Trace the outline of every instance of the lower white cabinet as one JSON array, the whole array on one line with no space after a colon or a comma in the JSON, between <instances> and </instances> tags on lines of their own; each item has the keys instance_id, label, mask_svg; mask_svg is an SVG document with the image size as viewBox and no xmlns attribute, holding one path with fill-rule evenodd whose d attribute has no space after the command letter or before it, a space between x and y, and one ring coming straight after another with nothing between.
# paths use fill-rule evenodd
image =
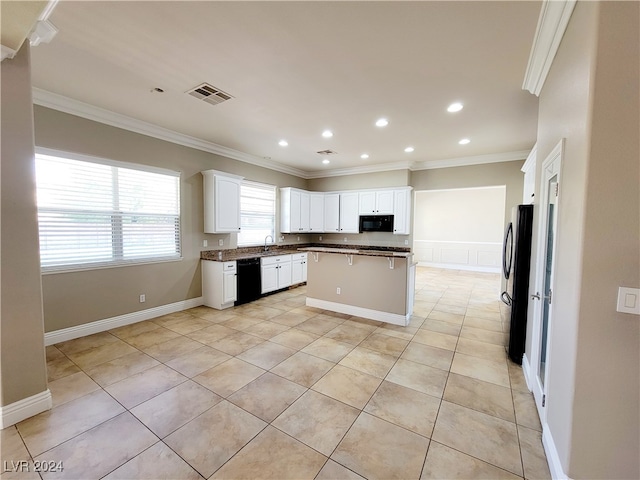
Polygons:
<instances>
[{"instance_id":1,"label":"lower white cabinet","mask_svg":"<svg viewBox=\"0 0 640 480\"><path fill-rule=\"evenodd\" d=\"M201 260L202 274L202 288L204 305L217 309L223 309L233 306L237 298L237 267L235 261L225 262L221 262L206 260Z\"/></svg>"},{"instance_id":2,"label":"lower white cabinet","mask_svg":"<svg viewBox=\"0 0 640 480\"><path fill-rule=\"evenodd\" d=\"M292 254L292 285L303 283L307 281L307 253L302 253L298 254Z\"/></svg>"},{"instance_id":3,"label":"lower white cabinet","mask_svg":"<svg viewBox=\"0 0 640 480\"><path fill-rule=\"evenodd\" d=\"M261 258L261 293L266 293L288 287L292 284L292 255L278 255L280 256L265 257Z\"/></svg>"}]
</instances>

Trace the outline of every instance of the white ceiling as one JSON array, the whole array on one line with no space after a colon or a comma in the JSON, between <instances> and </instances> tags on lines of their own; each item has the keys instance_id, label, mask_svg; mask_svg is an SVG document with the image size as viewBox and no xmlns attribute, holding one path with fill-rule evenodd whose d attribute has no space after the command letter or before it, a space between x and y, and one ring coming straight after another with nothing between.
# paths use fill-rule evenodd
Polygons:
<instances>
[{"instance_id":1,"label":"white ceiling","mask_svg":"<svg viewBox=\"0 0 640 480\"><path fill-rule=\"evenodd\" d=\"M248 157L309 173L386 168L391 163L421 165L459 163L461 158L506 158L530 149L535 144L537 123L537 97L521 89L541 6L541 1L479 2L235 2L138 2L60 1L49 19L60 31L51 43L32 49L32 79L34 87L241 152ZM234 96L232 100L213 106L189 96L185 92L205 81ZM318 150L336 150L328 166L322 165ZM446 107L456 100L465 104L460 113L447 113ZM389 125L383 129L373 126L377 117L389 118ZM325 140L320 133L329 127L335 135ZM410 144L416 150L409 155L402 150ZM457 142L466 137L472 142L461 147ZM277 144L283 138L290 143L285 149ZM365 161L359 157L364 151L371 156ZM164 89L164 93L151 92L156 87Z\"/></svg>"}]
</instances>

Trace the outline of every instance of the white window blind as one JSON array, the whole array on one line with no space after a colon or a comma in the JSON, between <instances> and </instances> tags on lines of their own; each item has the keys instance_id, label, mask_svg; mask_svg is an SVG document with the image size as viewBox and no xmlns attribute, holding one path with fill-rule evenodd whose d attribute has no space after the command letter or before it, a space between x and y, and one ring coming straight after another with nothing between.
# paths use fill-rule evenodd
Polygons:
<instances>
[{"instance_id":1,"label":"white window blind","mask_svg":"<svg viewBox=\"0 0 640 480\"><path fill-rule=\"evenodd\" d=\"M264 244L266 235L271 235L274 239L275 231L275 219L276 187L271 185L262 184L248 181L243 181L241 185L241 201L240 205L241 223L241 229L238 235L238 245L240 246Z\"/></svg>"},{"instance_id":2,"label":"white window blind","mask_svg":"<svg viewBox=\"0 0 640 480\"><path fill-rule=\"evenodd\" d=\"M97 163L41 154L36 154L36 175L41 264L43 271L88 268L173 259L180 258L180 180L178 172L143 170L128 168L116 163Z\"/></svg>"}]
</instances>

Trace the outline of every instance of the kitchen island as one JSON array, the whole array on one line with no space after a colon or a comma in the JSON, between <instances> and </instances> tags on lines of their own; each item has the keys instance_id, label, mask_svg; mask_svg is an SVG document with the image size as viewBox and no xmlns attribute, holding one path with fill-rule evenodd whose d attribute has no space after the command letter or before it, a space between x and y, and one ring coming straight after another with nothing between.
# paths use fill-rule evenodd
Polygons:
<instances>
[{"instance_id":1,"label":"kitchen island","mask_svg":"<svg viewBox=\"0 0 640 480\"><path fill-rule=\"evenodd\" d=\"M412 252L403 251L321 247L311 247L299 249L308 252L307 273L307 294L306 305L323 309L404 326L409 324L413 308L415 285L415 265Z\"/></svg>"}]
</instances>

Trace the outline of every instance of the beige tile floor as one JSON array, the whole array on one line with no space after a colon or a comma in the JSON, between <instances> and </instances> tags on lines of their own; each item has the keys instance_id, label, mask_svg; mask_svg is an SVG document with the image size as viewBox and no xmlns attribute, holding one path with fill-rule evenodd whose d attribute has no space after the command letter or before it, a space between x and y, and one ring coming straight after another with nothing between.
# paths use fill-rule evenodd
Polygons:
<instances>
[{"instance_id":1,"label":"beige tile floor","mask_svg":"<svg viewBox=\"0 0 640 480\"><path fill-rule=\"evenodd\" d=\"M504 352L498 275L422 268L417 272L414 316L409 327L399 327L306 307L304 286L266 297L251 304L222 311L201 307L47 347L48 375L55 408L1 431L3 468L21 460L62 462L64 471L41 473L42 478L177 479L225 478L330 479L551 478L541 442L541 427L520 369L508 361ZM35 473L4 472L0 479L39 477Z\"/></svg>"}]
</instances>

